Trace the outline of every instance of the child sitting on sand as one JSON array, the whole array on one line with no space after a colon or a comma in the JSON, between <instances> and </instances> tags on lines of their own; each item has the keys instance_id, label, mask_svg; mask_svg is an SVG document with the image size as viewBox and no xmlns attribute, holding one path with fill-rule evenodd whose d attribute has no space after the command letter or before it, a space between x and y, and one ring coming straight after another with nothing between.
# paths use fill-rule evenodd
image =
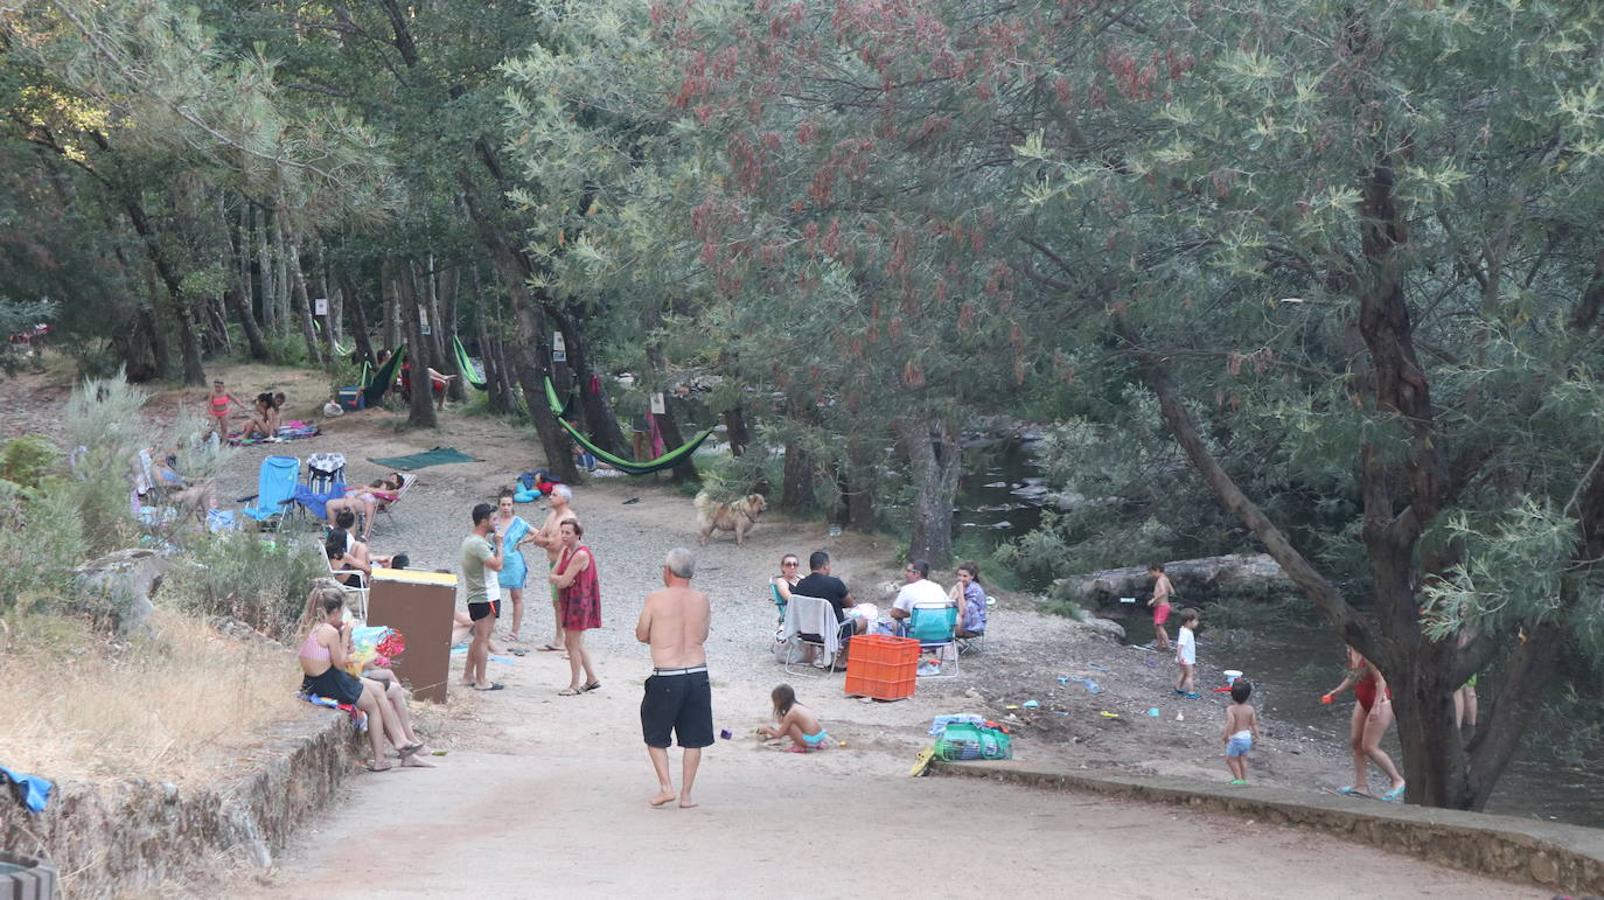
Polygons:
<instances>
[{"instance_id":1,"label":"child sitting on sand","mask_svg":"<svg viewBox=\"0 0 1604 900\"><path fill-rule=\"evenodd\" d=\"M759 727L758 733L765 738L777 739L789 737L793 743L784 749L790 752L803 752L824 749L829 737L817 716L810 710L798 702L793 688L787 684L782 684L773 689L771 697L776 725Z\"/></svg>"},{"instance_id":2,"label":"child sitting on sand","mask_svg":"<svg viewBox=\"0 0 1604 900\"><path fill-rule=\"evenodd\" d=\"M1239 677L1231 684L1230 694L1232 702L1226 711L1225 724L1222 736L1225 746L1226 763L1233 777L1230 783L1236 785L1246 785L1246 756L1259 738L1256 710L1248 703L1252 690L1251 683Z\"/></svg>"}]
</instances>

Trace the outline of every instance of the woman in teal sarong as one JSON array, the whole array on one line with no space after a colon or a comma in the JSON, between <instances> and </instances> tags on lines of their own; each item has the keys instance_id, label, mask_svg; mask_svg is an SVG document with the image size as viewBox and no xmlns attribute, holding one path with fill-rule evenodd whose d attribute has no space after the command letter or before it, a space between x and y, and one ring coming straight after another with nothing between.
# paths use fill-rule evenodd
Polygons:
<instances>
[{"instance_id":1,"label":"woman in teal sarong","mask_svg":"<svg viewBox=\"0 0 1604 900\"><path fill-rule=\"evenodd\" d=\"M496 532L502 536L502 545L504 556L503 566L498 575L498 583L507 594L512 606L512 620L508 637L510 641L521 642L520 631L524 614L523 591L527 576L527 565L519 547L532 540L533 529L527 521L515 513L513 507L513 491L505 488L498 497L498 508L492 522Z\"/></svg>"}]
</instances>

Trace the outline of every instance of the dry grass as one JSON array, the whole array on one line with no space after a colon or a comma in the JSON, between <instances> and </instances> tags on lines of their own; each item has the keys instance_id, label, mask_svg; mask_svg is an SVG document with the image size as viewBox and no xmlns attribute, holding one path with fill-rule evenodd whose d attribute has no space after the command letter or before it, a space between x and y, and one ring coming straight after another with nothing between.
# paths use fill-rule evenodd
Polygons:
<instances>
[{"instance_id":1,"label":"dry grass","mask_svg":"<svg viewBox=\"0 0 1604 900\"><path fill-rule=\"evenodd\" d=\"M0 658L0 705L6 720L0 731L0 759L17 768L54 778L141 777L184 783L213 776L237 763L243 749L260 741L267 725L302 713L304 705L293 699L300 675L290 651L271 645L246 643L222 636L201 622L162 609L152 618L158 636L127 647L108 647L74 621L37 615L11 620Z\"/></svg>"}]
</instances>

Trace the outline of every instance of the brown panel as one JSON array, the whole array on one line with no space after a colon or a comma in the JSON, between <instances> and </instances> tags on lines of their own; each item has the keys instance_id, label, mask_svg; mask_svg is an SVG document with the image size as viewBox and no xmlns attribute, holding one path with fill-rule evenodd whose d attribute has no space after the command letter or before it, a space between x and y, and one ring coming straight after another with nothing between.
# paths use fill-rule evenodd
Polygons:
<instances>
[{"instance_id":1,"label":"brown panel","mask_svg":"<svg viewBox=\"0 0 1604 900\"><path fill-rule=\"evenodd\" d=\"M368 624L387 626L399 631L405 636L406 650L392 667L395 672L411 689L416 698L445 704L449 680L450 642L453 626L456 591L454 585L409 583L400 581L375 579L371 586Z\"/></svg>"}]
</instances>

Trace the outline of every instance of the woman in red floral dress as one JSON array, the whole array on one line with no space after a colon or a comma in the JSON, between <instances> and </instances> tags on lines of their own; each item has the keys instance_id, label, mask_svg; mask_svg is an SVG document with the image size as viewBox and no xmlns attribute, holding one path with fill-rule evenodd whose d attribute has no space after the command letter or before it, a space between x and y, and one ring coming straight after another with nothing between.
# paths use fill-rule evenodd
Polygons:
<instances>
[{"instance_id":1,"label":"woman in red floral dress","mask_svg":"<svg viewBox=\"0 0 1604 900\"><path fill-rule=\"evenodd\" d=\"M560 526L562 550L549 579L558 588L565 642L571 669L571 684L558 694L565 696L573 696L594 690L601 686L595 674L589 653L584 644L584 631L601 627L599 587L596 563L593 552L579 541L583 534L583 527L577 520L566 520ZM585 680L581 682L581 672Z\"/></svg>"}]
</instances>

